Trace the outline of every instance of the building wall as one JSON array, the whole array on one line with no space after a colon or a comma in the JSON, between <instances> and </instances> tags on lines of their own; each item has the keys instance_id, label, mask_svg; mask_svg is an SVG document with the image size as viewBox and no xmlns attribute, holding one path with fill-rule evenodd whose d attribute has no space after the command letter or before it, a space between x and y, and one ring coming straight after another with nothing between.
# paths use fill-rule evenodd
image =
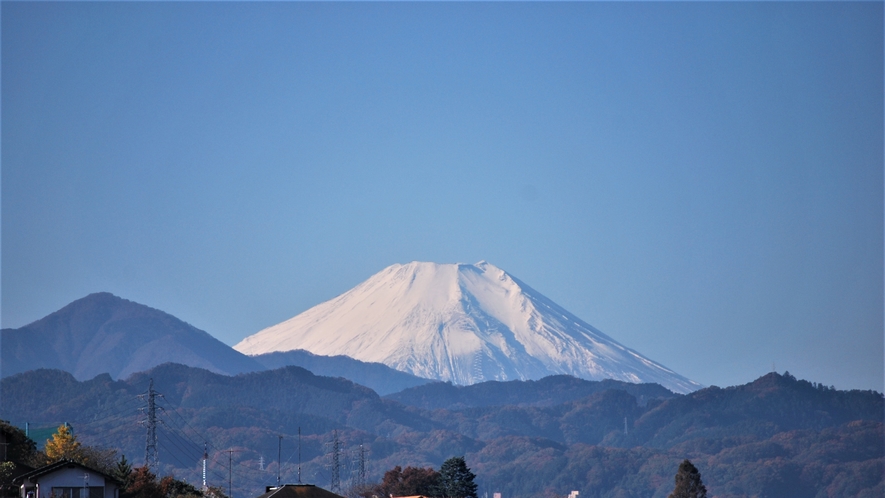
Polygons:
<instances>
[{"instance_id":1,"label":"building wall","mask_svg":"<svg viewBox=\"0 0 885 498\"><path fill-rule=\"evenodd\" d=\"M84 487L84 482L88 483L88 487L104 487L104 498L116 498L116 485L110 482L106 483L104 477L100 474L87 470L75 465L68 467L62 468L51 473L36 478L39 490L39 495L34 498L50 498L52 494L52 487L67 487L80 488ZM88 479L84 480L85 473L89 475ZM24 483L29 487L34 484L28 483Z\"/></svg>"}]
</instances>

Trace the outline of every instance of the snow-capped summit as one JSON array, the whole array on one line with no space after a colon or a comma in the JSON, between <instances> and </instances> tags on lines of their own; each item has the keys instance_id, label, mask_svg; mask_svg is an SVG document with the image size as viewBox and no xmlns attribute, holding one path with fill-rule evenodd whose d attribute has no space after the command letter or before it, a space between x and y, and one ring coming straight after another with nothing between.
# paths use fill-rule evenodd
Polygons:
<instances>
[{"instance_id":1,"label":"snow-capped summit","mask_svg":"<svg viewBox=\"0 0 885 498\"><path fill-rule=\"evenodd\" d=\"M416 262L392 265L342 295L244 339L233 348L248 355L303 349L319 355L345 355L363 361L383 363L393 368L420 376L465 385L490 380L538 379L552 374L567 374L590 380L613 379L632 382L656 382L676 392L686 393L703 387L617 342L494 265L482 261L474 265Z\"/></svg>"}]
</instances>

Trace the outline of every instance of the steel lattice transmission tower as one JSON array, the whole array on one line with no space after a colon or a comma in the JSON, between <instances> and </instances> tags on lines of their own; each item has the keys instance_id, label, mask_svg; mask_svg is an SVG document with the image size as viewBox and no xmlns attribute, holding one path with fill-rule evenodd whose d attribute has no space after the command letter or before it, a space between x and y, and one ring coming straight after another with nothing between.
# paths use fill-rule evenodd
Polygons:
<instances>
[{"instance_id":1,"label":"steel lattice transmission tower","mask_svg":"<svg viewBox=\"0 0 885 498\"><path fill-rule=\"evenodd\" d=\"M357 463L355 473L356 482L354 483L354 487L358 490L363 489L366 485L367 481L366 468L366 450L363 444L360 442L357 455Z\"/></svg>"},{"instance_id":2,"label":"steel lattice transmission tower","mask_svg":"<svg viewBox=\"0 0 885 498\"><path fill-rule=\"evenodd\" d=\"M331 472L330 489L333 493L340 494L340 444L337 432L337 430L333 430L333 440L331 446Z\"/></svg>"},{"instance_id":3,"label":"steel lattice transmission tower","mask_svg":"<svg viewBox=\"0 0 885 498\"><path fill-rule=\"evenodd\" d=\"M157 422L157 413L156 396L163 396L153 389L153 380L151 377L148 392L137 397L147 402L147 407L141 409L146 415L146 420L140 422L146 427L146 440L144 465L150 470L157 470L159 465L158 449Z\"/></svg>"}]
</instances>

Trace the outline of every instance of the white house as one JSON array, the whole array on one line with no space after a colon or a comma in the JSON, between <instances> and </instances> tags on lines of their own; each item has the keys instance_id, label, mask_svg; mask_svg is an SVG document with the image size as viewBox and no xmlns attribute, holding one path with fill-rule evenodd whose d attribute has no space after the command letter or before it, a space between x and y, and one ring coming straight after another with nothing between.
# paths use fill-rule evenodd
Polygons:
<instances>
[{"instance_id":1,"label":"white house","mask_svg":"<svg viewBox=\"0 0 885 498\"><path fill-rule=\"evenodd\" d=\"M119 489L120 483L114 478L94 469L72 461L63 460L32 471L16 478L14 482L20 485L20 498L119 498Z\"/></svg>"}]
</instances>

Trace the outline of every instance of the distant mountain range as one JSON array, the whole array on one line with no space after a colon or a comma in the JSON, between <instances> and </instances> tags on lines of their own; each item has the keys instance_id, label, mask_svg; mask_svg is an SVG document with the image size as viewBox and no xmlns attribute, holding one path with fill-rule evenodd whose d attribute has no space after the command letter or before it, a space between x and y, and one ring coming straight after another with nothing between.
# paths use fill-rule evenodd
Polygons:
<instances>
[{"instance_id":1,"label":"distant mountain range","mask_svg":"<svg viewBox=\"0 0 885 498\"><path fill-rule=\"evenodd\" d=\"M623 391L636 398L638 403L643 406L650 400L675 398L675 394L658 384L636 384L608 379L601 381L588 381L565 375L546 377L536 381L514 381L504 382L492 381L466 386L456 386L449 383L436 383L410 388L391 394L386 397L406 405L418 407L427 410L476 408L494 406L552 406L588 397L603 391L614 390Z\"/></svg>"},{"instance_id":2,"label":"distant mountain range","mask_svg":"<svg viewBox=\"0 0 885 498\"><path fill-rule=\"evenodd\" d=\"M378 363L363 362L343 355L335 356L321 356L302 350L275 352L250 357L268 369L274 369L286 366L297 366L308 370L317 375L336 377L342 377L372 389L382 396L425 384L438 382L395 370L385 365Z\"/></svg>"},{"instance_id":3,"label":"distant mountain range","mask_svg":"<svg viewBox=\"0 0 885 498\"><path fill-rule=\"evenodd\" d=\"M744 386L704 389L685 395L676 395L657 386L556 377L534 381L489 382L466 387L431 384L408 389L408 396L382 396L344 379L318 376L296 366L229 377L182 365L166 364L117 382L107 374L82 382L59 370L35 370L0 380L0 416L20 426L53 427L69 421L83 443L118 448L137 464L144 453L145 429L137 423L150 379L158 393L160 472L197 483L204 442L209 446L209 483L228 482L228 458L233 459L234 496L256 496L277 478L276 452L282 452L282 480L294 483L301 454L304 481L327 486L333 437L339 440L342 482L347 485L354 454L361 445L368 451L369 481L378 481L384 471L397 465L438 466L449 456L464 454L480 485L480 491L518 498L579 490L581 497L645 496L665 498L673 486L674 471L683 458L690 458L700 470L711 496L741 496L811 498L822 496L881 496L885 488L885 432L882 417L885 407L882 394L869 391L838 391L774 372ZM454 406L422 408L440 393L456 402Z\"/></svg>"},{"instance_id":4,"label":"distant mountain range","mask_svg":"<svg viewBox=\"0 0 885 498\"><path fill-rule=\"evenodd\" d=\"M445 265L414 262L407 265L393 265L335 299L319 305L287 321L249 336L232 349L205 332L164 312L105 293L92 294L22 328L0 330L0 377L40 368L58 368L72 373L76 379L85 380L105 372L118 379L171 361L231 376L289 365L303 366L319 374L346 377L386 395L437 380L465 386L488 380L537 380L550 375L568 375L589 380L611 379L634 383L657 383L674 392L688 393L702 386L624 346L573 315L517 279L489 263Z\"/></svg>"},{"instance_id":5,"label":"distant mountain range","mask_svg":"<svg viewBox=\"0 0 885 498\"><path fill-rule=\"evenodd\" d=\"M175 362L229 375L265 369L258 362L236 351L210 335L164 312L105 293L96 293L84 297L37 321L18 329L3 329L0 356L3 376L40 368L56 368L70 372L79 380L90 379L102 373L108 373L115 378L124 378L134 373L147 370L162 363Z\"/></svg>"},{"instance_id":6,"label":"distant mountain range","mask_svg":"<svg viewBox=\"0 0 885 498\"><path fill-rule=\"evenodd\" d=\"M87 380L104 373L117 380L169 362L205 369L220 374L233 375L289 365L302 366L323 375L338 376L356 381L384 395L432 381L394 370L384 365L363 362L343 357L322 357L303 351L295 351L248 357L204 332L167 313L106 293L96 293L75 301L48 316L18 329L3 329L0 333L0 376L4 377L39 368L60 369L71 373L76 379Z\"/></svg>"},{"instance_id":7,"label":"distant mountain range","mask_svg":"<svg viewBox=\"0 0 885 498\"><path fill-rule=\"evenodd\" d=\"M465 385L491 380L531 380L562 373L589 380L612 379L636 383L657 383L675 392L686 393L703 387L612 339L511 275L485 261L474 265L413 262L409 264L390 266L344 294L246 338L233 347L242 353L254 355L300 349L327 356L342 355L364 361L377 362L417 376Z\"/></svg>"},{"instance_id":8,"label":"distant mountain range","mask_svg":"<svg viewBox=\"0 0 885 498\"><path fill-rule=\"evenodd\" d=\"M451 359L450 371L480 376L527 375L520 365L546 365L542 359L560 355L571 369L589 357L599 372L613 371L626 379L588 380L561 374L533 379L477 382L467 385L430 381L374 363L295 350L245 356L203 332L163 312L104 293L90 295L20 329L4 329L0 338L0 417L44 435L68 421L84 444L116 448L137 464L144 453L144 397L151 382L158 393L160 472L197 483L204 444L210 450L209 481L218 484L233 478L235 496L257 496L280 475L292 483L303 466L305 481L328 486L330 451L338 437L342 480L346 483L359 447L369 451L369 479L376 481L393 466L437 466L449 457L464 454L483 492L502 492L506 498L561 495L579 489L581 498L626 496L667 497L678 462L689 457L701 471L711 496L758 497L882 496L885 492L885 398L873 391L841 391L773 372L744 386L702 388L625 348L491 265L415 265L390 269L384 278L357 287L347 299L332 300L345 318L364 308L368 323L376 325L388 319L372 310L374 304L390 311L393 325L402 310L409 308L418 339L431 321L437 325L438 339L446 338L446 351L435 359ZM342 324L327 323L328 342L341 339L369 341L371 333L350 321L364 336L346 336ZM677 394L657 383L635 383L640 373L667 381L688 394ZM328 303L292 322L303 324L328 316ZM399 338L418 347L397 325L377 347ZM523 356L556 343L533 361ZM290 338L282 324L276 329L282 342ZM306 336L319 338L319 320ZM471 355L479 359L469 369L463 361ZM434 309L426 300L449 303ZM518 342L535 333L534 344Z\"/></svg>"}]
</instances>

